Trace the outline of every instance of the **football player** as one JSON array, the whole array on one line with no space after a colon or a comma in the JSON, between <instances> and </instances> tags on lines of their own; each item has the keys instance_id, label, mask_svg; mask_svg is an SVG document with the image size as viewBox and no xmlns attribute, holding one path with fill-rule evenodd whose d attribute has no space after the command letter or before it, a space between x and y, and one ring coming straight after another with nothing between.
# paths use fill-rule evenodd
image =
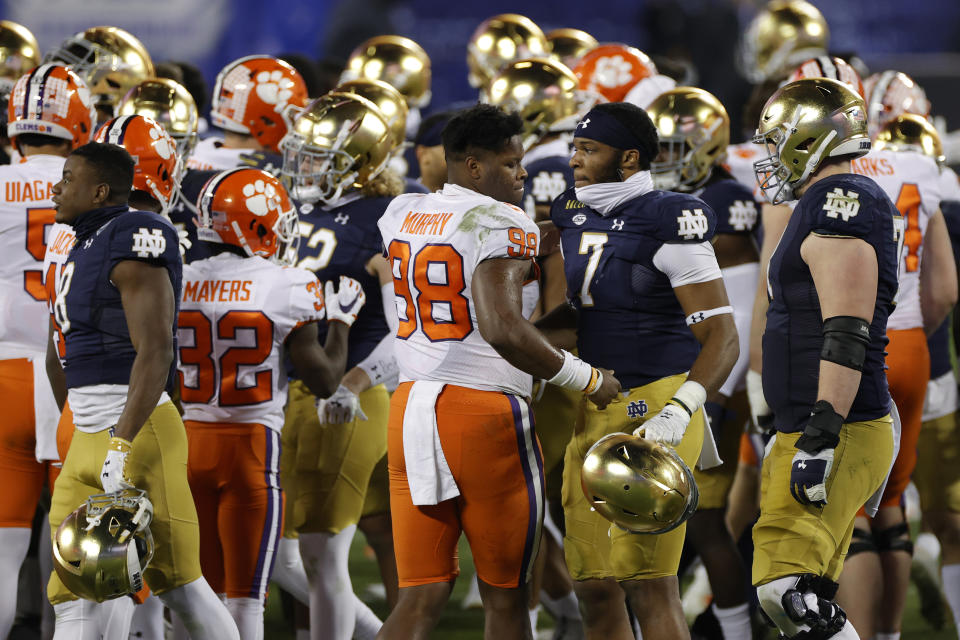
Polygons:
<instances>
[{"instance_id":1,"label":"football player","mask_svg":"<svg viewBox=\"0 0 960 640\"><path fill-rule=\"evenodd\" d=\"M777 432L763 466L761 516L753 531L754 548L753 579L762 609L784 637L860 638L841 608L833 602L857 510L871 499L871 510L891 464L896 439L883 361L887 318L894 307L904 223L892 202L873 180L851 173L850 161L870 151L864 100L845 84L831 79L815 78L788 83L770 98L762 113L755 140L769 148L769 157L756 163L757 181L773 204L799 198L768 267L770 301L763 341L763 391L773 410Z\"/></svg>"},{"instance_id":2,"label":"football player","mask_svg":"<svg viewBox=\"0 0 960 640\"><path fill-rule=\"evenodd\" d=\"M523 284L530 280L539 246L539 228L517 207L523 196L521 118L490 105L479 105L455 116L442 133L449 180L440 193L396 197L379 223L390 264L399 323L394 344L403 382L393 397L389 431L391 505L401 590L399 602L380 632L383 638L426 638L437 623L458 572L456 546L462 531L470 541L485 609L485 632L488 637L532 638L526 616L530 575L539 542L543 513L542 457L533 431L528 401L532 375L586 394L601 408L612 400L621 386L609 370L600 370L555 347L525 319L534 306L529 298L524 305Z\"/></svg>"},{"instance_id":3,"label":"football player","mask_svg":"<svg viewBox=\"0 0 960 640\"><path fill-rule=\"evenodd\" d=\"M729 119L723 106L710 92L690 87L678 87L662 94L646 109L659 134L661 154L651 165L651 174L656 188L692 194L702 199L718 216L713 244L740 341L739 356L729 377L715 393L708 395L704 409L724 463L714 469L693 471L699 490L699 507L688 525L687 536L705 565L714 595L713 608L727 640L750 638L751 631L749 611L746 600L748 585L743 562L724 520L729 492L736 472L740 438L749 416L744 392L749 356L750 323L759 274L758 251L752 235L758 219L758 211L751 191L734 179L721 165L729 140Z\"/></svg>"},{"instance_id":4,"label":"football player","mask_svg":"<svg viewBox=\"0 0 960 640\"><path fill-rule=\"evenodd\" d=\"M597 104L577 124L571 161L576 185L552 204L551 218L560 230L570 303L540 319L541 325L575 327L580 355L617 371L625 390L622 399L602 413L580 402L578 426L565 456L563 498L566 525L565 554L581 605L588 634L628 637L630 629L623 603L625 591L646 639L690 637L680 605L677 572L685 531L683 526L659 535L639 536L619 529L593 511L579 484L580 472L587 449L603 435L640 426L646 437L672 447L692 467L704 451L703 466L717 465L715 445L701 411L708 394L715 394L736 362L738 347L736 329L711 241L716 227L715 213L701 200L690 195L655 190L649 164L660 154L656 128L645 111L629 103Z\"/></svg>"},{"instance_id":5,"label":"football player","mask_svg":"<svg viewBox=\"0 0 960 640\"><path fill-rule=\"evenodd\" d=\"M90 139L95 115L88 90L82 78L62 65L45 64L18 79L10 95L7 131L22 162L0 166L0 180L4 195L0 211L0 233L7 255L0 278L0 313L5 319L0 325L0 396L7 410L0 433L0 466L7 489L0 500L0 637L8 635L14 619L19 568L27 553L35 511L45 483L52 487L57 471L53 464L59 461L55 440L58 411L45 373L46 313L43 263L47 233L54 220L52 188L59 179L66 155Z\"/></svg>"},{"instance_id":6,"label":"football player","mask_svg":"<svg viewBox=\"0 0 960 640\"><path fill-rule=\"evenodd\" d=\"M326 299L313 273L279 265L273 260L298 232L296 211L278 180L262 170L239 168L218 174L203 188L198 203L200 240L214 244L215 256L184 266L184 296L179 317L179 380L189 447L188 476L200 519L201 566L214 591L224 596L244 640L263 637L263 605L283 524L283 500L279 482L280 432L287 393L287 379L281 356L285 348L298 375L317 397L327 397L336 389L345 366L348 330L366 299L357 281L342 277L338 294L332 282L326 284ZM317 322L326 316L328 331L323 348L317 338Z\"/></svg>"},{"instance_id":7,"label":"football player","mask_svg":"<svg viewBox=\"0 0 960 640\"><path fill-rule=\"evenodd\" d=\"M126 151L112 144L90 143L73 151L64 165L62 178L53 188L56 220L74 226L76 241L63 270L54 310L64 337L66 355L65 378L76 430L53 494L50 516L52 530L89 495L136 487L147 491L153 510L152 531L157 550L144 576L150 587L184 621L194 638L238 639L233 619L200 574L197 517L186 478L187 442L182 420L166 392L173 384L176 316L179 304L182 271L176 231L165 219L154 213L132 210L127 203L133 186L135 162ZM59 637L89 637L94 603L78 600L54 574L47 591L56 612Z\"/></svg>"}]
</instances>

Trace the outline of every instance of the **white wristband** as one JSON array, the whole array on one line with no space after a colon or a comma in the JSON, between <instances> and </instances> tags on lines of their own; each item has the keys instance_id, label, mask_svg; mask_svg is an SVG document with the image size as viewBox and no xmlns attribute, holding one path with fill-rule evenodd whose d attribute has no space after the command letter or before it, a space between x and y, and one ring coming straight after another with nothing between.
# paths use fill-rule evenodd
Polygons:
<instances>
[{"instance_id":1,"label":"white wristband","mask_svg":"<svg viewBox=\"0 0 960 640\"><path fill-rule=\"evenodd\" d=\"M548 382L561 387L581 391L585 391L590 386L594 376L594 368L588 364L567 351L561 350L564 355L564 361L560 369ZM593 387L599 386L599 382L596 382Z\"/></svg>"},{"instance_id":2,"label":"white wristband","mask_svg":"<svg viewBox=\"0 0 960 640\"><path fill-rule=\"evenodd\" d=\"M727 305L712 309L695 312L686 317L686 324L689 326L699 323L711 317L727 314L733 314L734 311L732 306Z\"/></svg>"},{"instance_id":3,"label":"white wristband","mask_svg":"<svg viewBox=\"0 0 960 640\"><path fill-rule=\"evenodd\" d=\"M688 380L681 385L673 395L671 401L681 407L692 417L695 412L701 407L706 400L706 390L699 382Z\"/></svg>"}]
</instances>

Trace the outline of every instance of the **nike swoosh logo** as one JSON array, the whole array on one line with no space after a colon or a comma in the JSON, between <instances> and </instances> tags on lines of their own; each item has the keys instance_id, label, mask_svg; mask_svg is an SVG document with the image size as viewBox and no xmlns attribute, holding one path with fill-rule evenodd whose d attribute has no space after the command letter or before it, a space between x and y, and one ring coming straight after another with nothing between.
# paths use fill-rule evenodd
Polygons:
<instances>
[{"instance_id":1,"label":"nike swoosh logo","mask_svg":"<svg viewBox=\"0 0 960 640\"><path fill-rule=\"evenodd\" d=\"M344 306L341 302L339 305L341 312L346 313L351 310L354 305L359 297L359 293L351 302Z\"/></svg>"}]
</instances>

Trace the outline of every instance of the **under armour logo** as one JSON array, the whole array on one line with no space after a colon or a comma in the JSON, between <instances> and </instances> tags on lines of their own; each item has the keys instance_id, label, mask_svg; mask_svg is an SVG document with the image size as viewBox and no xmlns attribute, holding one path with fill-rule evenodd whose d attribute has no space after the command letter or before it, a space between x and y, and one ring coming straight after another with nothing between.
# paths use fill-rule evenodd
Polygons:
<instances>
[{"instance_id":1,"label":"under armour logo","mask_svg":"<svg viewBox=\"0 0 960 640\"><path fill-rule=\"evenodd\" d=\"M807 466L805 462L803 461L802 461L798 463L798 468L801 469L806 469Z\"/></svg>"},{"instance_id":2,"label":"under armour logo","mask_svg":"<svg viewBox=\"0 0 960 640\"><path fill-rule=\"evenodd\" d=\"M136 252L138 257L143 258L152 257L157 258L166 250L166 240L162 234L162 229L154 229L150 230L142 227L132 236L133 240L132 251Z\"/></svg>"},{"instance_id":3,"label":"under armour logo","mask_svg":"<svg viewBox=\"0 0 960 640\"><path fill-rule=\"evenodd\" d=\"M695 324L701 322L705 319L705 314L702 312L696 312L698 313L691 314L689 318L689 324Z\"/></svg>"},{"instance_id":4,"label":"under armour logo","mask_svg":"<svg viewBox=\"0 0 960 640\"><path fill-rule=\"evenodd\" d=\"M349 215L342 213L338 213L334 219L334 221L342 225L346 225L349 220Z\"/></svg>"},{"instance_id":5,"label":"under armour logo","mask_svg":"<svg viewBox=\"0 0 960 640\"><path fill-rule=\"evenodd\" d=\"M859 198L859 193L848 190L845 195L842 189L838 187L826 195L826 202L823 207L827 217L835 219L841 216L844 222L857 215L860 207Z\"/></svg>"},{"instance_id":6,"label":"under armour logo","mask_svg":"<svg viewBox=\"0 0 960 640\"><path fill-rule=\"evenodd\" d=\"M628 418L642 418L648 411L648 407L644 400L631 401L627 406L626 410Z\"/></svg>"},{"instance_id":7,"label":"under armour logo","mask_svg":"<svg viewBox=\"0 0 960 640\"><path fill-rule=\"evenodd\" d=\"M709 222L702 209L698 209L690 210L686 209L682 210L682 215L677 217L678 227L678 233L684 240L690 240L696 237L703 240L705 234L709 231Z\"/></svg>"},{"instance_id":8,"label":"under armour logo","mask_svg":"<svg viewBox=\"0 0 960 640\"><path fill-rule=\"evenodd\" d=\"M750 230L755 226L757 218L757 211L754 201L745 201L737 200L729 208L729 221L731 225L735 230L742 231Z\"/></svg>"},{"instance_id":9,"label":"under armour logo","mask_svg":"<svg viewBox=\"0 0 960 640\"><path fill-rule=\"evenodd\" d=\"M578 123L577 128L587 128L588 124L589 124L590 120L591 119L587 118Z\"/></svg>"},{"instance_id":10,"label":"under armour logo","mask_svg":"<svg viewBox=\"0 0 960 640\"><path fill-rule=\"evenodd\" d=\"M91 245L92 246L94 239L93 237L87 239L84 243L83 248L85 249L89 249Z\"/></svg>"},{"instance_id":11,"label":"under armour logo","mask_svg":"<svg viewBox=\"0 0 960 640\"><path fill-rule=\"evenodd\" d=\"M622 230L624 223L624 221L617 219L615 219L612 224L611 229L612 230Z\"/></svg>"}]
</instances>

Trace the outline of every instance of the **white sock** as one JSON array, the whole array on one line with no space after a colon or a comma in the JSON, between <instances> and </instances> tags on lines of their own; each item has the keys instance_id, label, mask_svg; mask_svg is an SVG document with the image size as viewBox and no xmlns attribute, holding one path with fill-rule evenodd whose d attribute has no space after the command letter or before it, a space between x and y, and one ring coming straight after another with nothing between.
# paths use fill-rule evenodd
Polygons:
<instances>
[{"instance_id":1,"label":"white sock","mask_svg":"<svg viewBox=\"0 0 960 640\"><path fill-rule=\"evenodd\" d=\"M528 611L530 619L531 627L533 632L533 636L536 637L537 629L537 625L539 614L542 607L538 604L532 608Z\"/></svg>"},{"instance_id":2,"label":"white sock","mask_svg":"<svg viewBox=\"0 0 960 640\"><path fill-rule=\"evenodd\" d=\"M888 632L890 633L876 632L873 640L900 640L901 634L900 632Z\"/></svg>"},{"instance_id":3,"label":"white sock","mask_svg":"<svg viewBox=\"0 0 960 640\"><path fill-rule=\"evenodd\" d=\"M31 534L30 528L0 528L0 638L6 638L11 630L16 614L19 572L28 551ZM47 586L45 580L42 585Z\"/></svg>"},{"instance_id":4,"label":"white sock","mask_svg":"<svg viewBox=\"0 0 960 640\"><path fill-rule=\"evenodd\" d=\"M239 633L233 619L223 603L212 590L204 578L199 579L169 591L160 596L165 605L178 614L193 640L240 640Z\"/></svg>"},{"instance_id":5,"label":"white sock","mask_svg":"<svg viewBox=\"0 0 960 640\"><path fill-rule=\"evenodd\" d=\"M278 546L278 551L272 576L272 580L305 606L309 606L309 585L301 556L299 540L295 538L282 537Z\"/></svg>"},{"instance_id":6,"label":"white sock","mask_svg":"<svg viewBox=\"0 0 960 640\"><path fill-rule=\"evenodd\" d=\"M353 635L354 640L374 640L377 634L380 630L383 624L374 612L358 597L354 594L354 603L356 614L356 624Z\"/></svg>"},{"instance_id":7,"label":"white sock","mask_svg":"<svg viewBox=\"0 0 960 640\"><path fill-rule=\"evenodd\" d=\"M53 569L52 560L52 544L40 544L38 552L38 560L41 582L41 621L40 636L41 640L49 640L53 637L54 629L54 611L46 595L46 587ZM40 541L50 541L49 518L43 517L39 537Z\"/></svg>"},{"instance_id":8,"label":"white sock","mask_svg":"<svg viewBox=\"0 0 960 640\"><path fill-rule=\"evenodd\" d=\"M923 556L924 558L939 559L941 552L941 546L939 541L934 534L927 532L921 532L917 537L914 546L914 557Z\"/></svg>"},{"instance_id":9,"label":"white sock","mask_svg":"<svg viewBox=\"0 0 960 640\"><path fill-rule=\"evenodd\" d=\"M752 636L752 630L748 603L728 608L720 608L713 604L712 608L721 628L724 640L751 640Z\"/></svg>"},{"instance_id":10,"label":"white sock","mask_svg":"<svg viewBox=\"0 0 960 640\"><path fill-rule=\"evenodd\" d=\"M960 564L950 564L943 566L941 570L943 591L951 610L957 628L960 628Z\"/></svg>"},{"instance_id":11,"label":"white sock","mask_svg":"<svg viewBox=\"0 0 960 640\"><path fill-rule=\"evenodd\" d=\"M95 604L95 609L104 640L125 640L129 637L132 617L134 613L135 603L131 598L125 596Z\"/></svg>"},{"instance_id":12,"label":"white sock","mask_svg":"<svg viewBox=\"0 0 960 640\"><path fill-rule=\"evenodd\" d=\"M156 596L152 594L141 604L135 606L130 627L130 636L139 640L165 640L165 629L163 612L164 608L162 601Z\"/></svg>"},{"instance_id":13,"label":"white sock","mask_svg":"<svg viewBox=\"0 0 960 640\"><path fill-rule=\"evenodd\" d=\"M96 603L84 600L75 600L54 605L55 619L55 629L54 640L100 640L102 634L96 612Z\"/></svg>"},{"instance_id":14,"label":"white sock","mask_svg":"<svg viewBox=\"0 0 960 640\"><path fill-rule=\"evenodd\" d=\"M309 533L300 535L300 549L303 562L310 585L310 627L312 640L346 639L352 637L356 621L353 590L348 568L349 549L356 530L356 525L350 525L337 534L319 533Z\"/></svg>"},{"instance_id":15,"label":"white sock","mask_svg":"<svg viewBox=\"0 0 960 640\"><path fill-rule=\"evenodd\" d=\"M643 638L638 619L634 616L631 623L635 638L635 640L641 640Z\"/></svg>"},{"instance_id":16,"label":"white sock","mask_svg":"<svg viewBox=\"0 0 960 640\"><path fill-rule=\"evenodd\" d=\"M249 598L227 598L226 606L237 625L241 640L263 640L264 633L263 614L264 609L263 604L259 599Z\"/></svg>"}]
</instances>

